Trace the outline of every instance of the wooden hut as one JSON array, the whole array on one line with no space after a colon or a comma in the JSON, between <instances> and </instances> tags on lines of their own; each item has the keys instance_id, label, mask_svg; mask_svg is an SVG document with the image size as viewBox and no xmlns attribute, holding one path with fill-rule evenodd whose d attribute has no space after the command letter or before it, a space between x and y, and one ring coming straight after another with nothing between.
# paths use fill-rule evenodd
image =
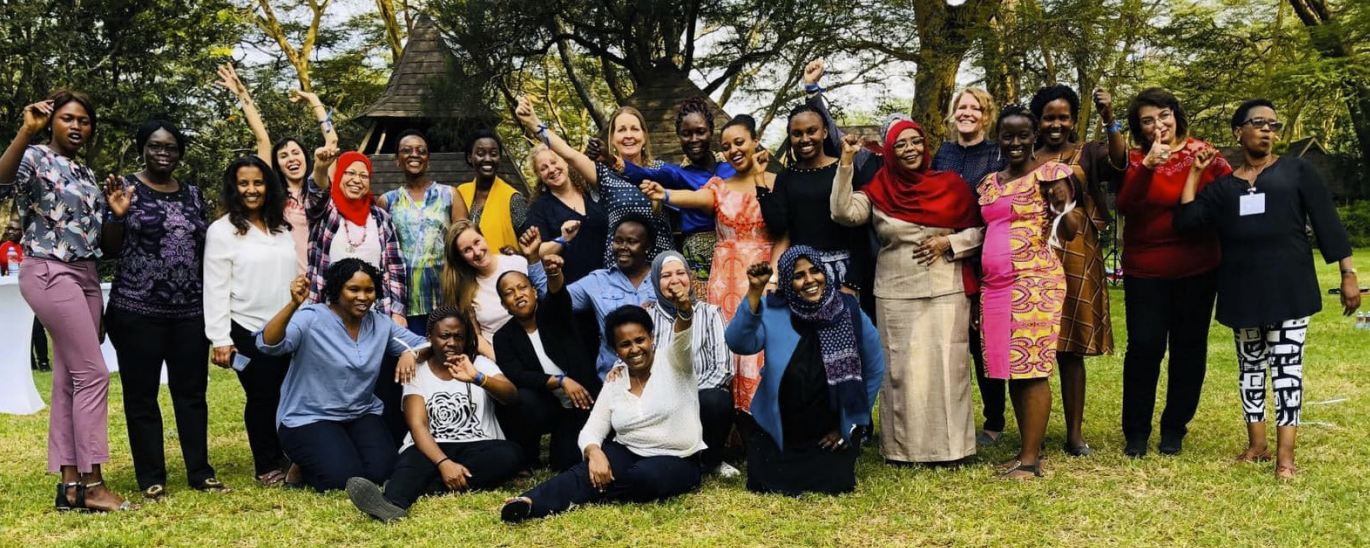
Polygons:
<instances>
[{"instance_id":1,"label":"wooden hut","mask_svg":"<svg viewBox=\"0 0 1370 548\"><path fill-rule=\"evenodd\" d=\"M474 172L465 160L465 136L480 128L494 128L500 120L471 87L461 85L463 74L454 55L433 20L427 15L420 15L410 31L406 45L392 72L385 91L379 100L358 116L369 128L358 150L370 157L374 170L372 181L373 192L380 194L404 184L404 176L395 159L398 136L406 130L417 129L426 133L430 151L429 175L433 181L454 186L474 179ZM521 172L506 153L498 175L521 192L527 192Z\"/></svg>"},{"instance_id":2,"label":"wooden hut","mask_svg":"<svg viewBox=\"0 0 1370 548\"><path fill-rule=\"evenodd\" d=\"M718 141L721 130L731 117L719 105L690 80L687 74L675 67L664 64L655 67L638 80L636 89L624 102L624 106L630 106L639 110L646 120L649 143L649 151L653 157L668 163L680 163L684 158L675 127L678 106L684 99L696 96L703 98L714 114L715 130L713 150L719 150Z\"/></svg>"}]
</instances>

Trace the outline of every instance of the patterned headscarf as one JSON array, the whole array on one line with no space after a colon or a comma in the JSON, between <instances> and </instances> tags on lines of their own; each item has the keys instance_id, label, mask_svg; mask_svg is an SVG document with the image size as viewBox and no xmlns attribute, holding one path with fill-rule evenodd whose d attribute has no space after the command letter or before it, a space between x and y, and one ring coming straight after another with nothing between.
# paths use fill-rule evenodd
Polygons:
<instances>
[{"instance_id":1,"label":"patterned headscarf","mask_svg":"<svg viewBox=\"0 0 1370 548\"><path fill-rule=\"evenodd\" d=\"M863 379L859 343L856 339L853 314L858 312L848 309L845 301L836 289L835 277L821 260L821 255L808 245L791 246L778 261L778 294L793 314L803 322L816 328L819 339L819 345L829 387L830 406L835 410L845 411L850 416L858 416L869 411L870 407ZM822 268L827 279L819 301L811 302L798 295L792 286L797 260L802 257Z\"/></svg>"}]
</instances>

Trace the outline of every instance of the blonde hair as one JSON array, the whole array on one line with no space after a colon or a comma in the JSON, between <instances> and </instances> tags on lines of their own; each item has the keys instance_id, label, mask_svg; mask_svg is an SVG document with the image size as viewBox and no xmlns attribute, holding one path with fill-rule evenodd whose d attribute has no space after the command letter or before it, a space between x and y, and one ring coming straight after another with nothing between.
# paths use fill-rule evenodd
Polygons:
<instances>
[{"instance_id":1,"label":"blonde hair","mask_svg":"<svg viewBox=\"0 0 1370 548\"><path fill-rule=\"evenodd\" d=\"M557 154L544 143L538 143L530 150L525 159L525 169L532 177L529 187L530 200L535 199L544 192L546 186L537 168L537 157L544 152L549 152L555 155ZM572 169L566 160L562 158L567 176L574 188L582 194L588 194L588 185L578 172Z\"/></svg>"},{"instance_id":2,"label":"blonde hair","mask_svg":"<svg viewBox=\"0 0 1370 548\"><path fill-rule=\"evenodd\" d=\"M468 263L462 254L457 241L464 232L471 230L483 236L477 224L467 219L461 219L451 225L445 237L445 262L441 276L442 304L459 308L464 313L474 319L474 301L478 288L478 276L474 266Z\"/></svg>"},{"instance_id":3,"label":"blonde hair","mask_svg":"<svg viewBox=\"0 0 1370 548\"><path fill-rule=\"evenodd\" d=\"M998 115L998 110L993 97L989 92L981 88L971 87L962 90L954 95L948 107L945 122L947 129L947 135L953 139L958 133L955 122L955 114L957 106L964 95L969 94L973 96L981 106L982 116L979 129L985 138L989 138Z\"/></svg>"},{"instance_id":4,"label":"blonde hair","mask_svg":"<svg viewBox=\"0 0 1370 548\"><path fill-rule=\"evenodd\" d=\"M613 135L617 119L624 114L630 114L637 119L643 132L643 137L640 156L636 164L646 167L651 165L652 159L649 149L650 135L648 124L640 111L630 106L621 106L608 118L610 126L606 130L606 141L608 153L613 156L619 156L620 154L613 142Z\"/></svg>"}]
</instances>

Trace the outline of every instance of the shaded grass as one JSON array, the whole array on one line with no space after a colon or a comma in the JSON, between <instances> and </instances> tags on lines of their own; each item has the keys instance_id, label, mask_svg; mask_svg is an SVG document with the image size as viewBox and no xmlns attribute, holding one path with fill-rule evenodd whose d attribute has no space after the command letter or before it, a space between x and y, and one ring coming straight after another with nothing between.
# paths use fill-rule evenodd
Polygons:
<instances>
[{"instance_id":1,"label":"shaded grass","mask_svg":"<svg viewBox=\"0 0 1370 548\"><path fill-rule=\"evenodd\" d=\"M1306 356L1304 420L1297 459L1304 472L1290 485L1275 482L1272 464L1238 464L1232 461L1245 444L1232 333L1215 323L1210 334L1208 381L1182 455L1164 458L1154 452L1141 461L1123 457L1120 431L1121 357L1126 338L1120 290L1112 292L1118 355L1090 359L1085 434L1098 453L1080 460L1059 452L1065 438L1058 394L1049 431L1045 481L997 482L988 464L1011 457L1018 438L1011 421L1007 438L955 470L884 466L876 449L867 447L858 465L859 491L845 496L789 498L748 494L741 479L707 478L700 492L659 504L591 507L514 528L498 522L500 501L547 477L547 472L497 491L425 498L415 505L412 518L392 526L379 525L355 511L344 495L260 488L253 482L251 458L241 421L242 390L230 371L213 369L210 387L210 451L220 478L236 490L225 496L188 490L175 439L166 439L171 492L166 501L127 515L58 515L51 510L54 476L44 475L47 413L0 417L0 546L289 546L293 548L351 546L582 546L594 545L858 546L1370 546L1370 467L1365 458L1370 437L1358 427L1370 411L1363 375L1370 363L1366 355L1370 332L1353 331L1354 321L1340 317L1337 297L1324 294L1324 310L1312 322ZM110 436L114 461L107 467L109 484L121 493L136 494L124 424L119 382L111 383ZM1318 266L1323 291L1339 281L1335 266ZM162 407L168 430L172 428L170 399L163 390ZM36 378L46 400L50 375ZM1345 403L1317 404L1342 397Z\"/></svg>"}]
</instances>

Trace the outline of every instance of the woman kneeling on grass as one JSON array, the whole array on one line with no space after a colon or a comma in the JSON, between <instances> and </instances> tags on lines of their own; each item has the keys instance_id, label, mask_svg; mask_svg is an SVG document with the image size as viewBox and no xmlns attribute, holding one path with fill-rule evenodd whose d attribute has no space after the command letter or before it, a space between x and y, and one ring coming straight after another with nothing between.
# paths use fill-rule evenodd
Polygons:
<instances>
[{"instance_id":1,"label":"woman kneeling on grass","mask_svg":"<svg viewBox=\"0 0 1370 548\"><path fill-rule=\"evenodd\" d=\"M508 405L518 402L518 391L491 360L477 354L477 332L470 318L455 307L436 308L427 318L428 338L432 351L425 367L420 367L412 381L404 387L404 413L411 432L406 438L393 473L383 489L367 477L353 477L347 481L347 493L358 509L383 522L390 522L407 516L409 507L424 493L444 489L458 491L494 487L511 478L521 467L521 449L516 443L506 440L496 417L494 401Z\"/></svg>"},{"instance_id":2,"label":"woman kneeling on grass","mask_svg":"<svg viewBox=\"0 0 1370 548\"><path fill-rule=\"evenodd\" d=\"M699 404L691 356L693 310L688 291L677 287L670 296L676 312L674 323L675 337L668 348L657 348L653 336L653 322L646 310L634 305L624 305L605 316L605 332L620 360L610 372L578 441L586 460L518 497L507 499L500 515L504 522L518 522L566 511L574 505L595 501L623 501L648 502L672 497L697 489L702 478L697 454L705 448L699 416ZM605 441L612 429L616 439Z\"/></svg>"}]
</instances>

